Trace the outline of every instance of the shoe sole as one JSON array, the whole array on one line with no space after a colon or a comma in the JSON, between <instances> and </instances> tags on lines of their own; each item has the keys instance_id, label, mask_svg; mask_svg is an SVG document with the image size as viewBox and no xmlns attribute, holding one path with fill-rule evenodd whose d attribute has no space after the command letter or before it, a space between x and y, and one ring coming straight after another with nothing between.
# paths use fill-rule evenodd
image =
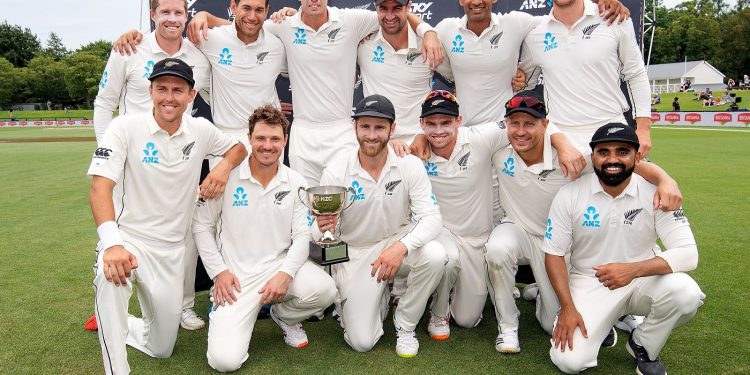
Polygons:
<instances>
[{"instance_id":1,"label":"shoe sole","mask_svg":"<svg viewBox=\"0 0 750 375\"><path fill-rule=\"evenodd\" d=\"M497 349L496 347L496 351L500 353L507 354L516 354L521 352L521 350L520 348L516 349Z\"/></svg>"},{"instance_id":2,"label":"shoe sole","mask_svg":"<svg viewBox=\"0 0 750 375\"><path fill-rule=\"evenodd\" d=\"M309 342L305 342L296 346L288 344L290 346L294 348L300 349L308 346Z\"/></svg>"},{"instance_id":3,"label":"shoe sole","mask_svg":"<svg viewBox=\"0 0 750 375\"><path fill-rule=\"evenodd\" d=\"M180 325L183 329L190 330L192 331L201 329L205 327L205 323L199 326L192 326L184 324L181 321Z\"/></svg>"},{"instance_id":4,"label":"shoe sole","mask_svg":"<svg viewBox=\"0 0 750 375\"><path fill-rule=\"evenodd\" d=\"M614 347L617 345L619 337L618 339L618 335L619 336L616 330L614 332L614 339L612 344L610 345L606 345L602 344L601 347L605 348L609 348Z\"/></svg>"},{"instance_id":5,"label":"shoe sole","mask_svg":"<svg viewBox=\"0 0 750 375\"><path fill-rule=\"evenodd\" d=\"M418 354L399 354L397 353L400 357L405 358L412 358L416 356Z\"/></svg>"},{"instance_id":6,"label":"shoe sole","mask_svg":"<svg viewBox=\"0 0 750 375\"><path fill-rule=\"evenodd\" d=\"M433 340L438 341L442 341L446 340L451 336L447 335L432 335L430 336Z\"/></svg>"}]
</instances>

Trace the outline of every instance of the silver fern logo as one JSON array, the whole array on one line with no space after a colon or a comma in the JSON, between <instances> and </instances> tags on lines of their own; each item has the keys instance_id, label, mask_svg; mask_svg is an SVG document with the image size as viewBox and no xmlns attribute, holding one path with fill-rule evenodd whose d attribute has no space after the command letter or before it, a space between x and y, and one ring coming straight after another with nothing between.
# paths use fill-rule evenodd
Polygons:
<instances>
[{"instance_id":1,"label":"silver fern logo","mask_svg":"<svg viewBox=\"0 0 750 375\"><path fill-rule=\"evenodd\" d=\"M643 210L643 208L639 208L637 209L633 209L625 212L624 215L624 224L633 226L632 225L632 224L635 219Z\"/></svg>"},{"instance_id":2,"label":"silver fern logo","mask_svg":"<svg viewBox=\"0 0 750 375\"><path fill-rule=\"evenodd\" d=\"M288 194L289 196L290 191L280 191L275 194L275 199L274 204L277 205L281 205L281 203Z\"/></svg>"},{"instance_id":3,"label":"silver fern logo","mask_svg":"<svg viewBox=\"0 0 750 375\"><path fill-rule=\"evenodd\" d=\"M503 32L501 32L495 35L490 39L490 43L491 49L497 49L498 47L499 42L503 35Z\"/></svg>"},{"instance_id":4,"label":"silver fern logo","mask_svg":"<svg viewBox=\"0 0 750 375\"><path fill-rule=\"evenodd\" d=\"M410 66L414 64L414 63L418 57L422 56L422 52L420 51L412 51L408 53L407 56L405 64Z\"/></svg>"},{"instance_id":5,"label":"silver fern logo","mask_svg":"<svg viewBox=\"0 0 750 375\"><path fill-rule=\"evenodd\" d=\"M341 29L342 28L336 28L328 33L328 42L330 43L334 42L337 36Z\"/></svg>"},{"instance_id":6,"label":"silver fern logo","mask_svg":"<svg viewBox=\"0 0 750 375\"><path fill-rule=\"evenodd\" d=\"M601 24L599 23L595 24L593 24L585 27L582 31L583 34L582 39L590 39L592 34L596 28Z\"/></svg>"},{"instance_id":7,"label":"silver fern logo","mask_svg":"<svg viewBox=\"0 0 750 375\"><path fill-rule=\"evenodd\" d=\"M195 144L195 141L192 142L186 145L182 148L183 157L183 160L189 160L190 156L190 155Z\"/></svg>"},{"instance_id":8,"label":"silver fern logo","mask_svg":"<svg viewBox=\"0 0 750 375\"><path fill-rule=\"evenodd\" d=\"M256 55L257 61L256 59L256 64L261 65L263 64L265 58L268 56L269 52L270 51L267 51L259 53Z\"/></svg>"},{"instance_id":9,"label":"silver fern logo","mask_svg":"<svg viewBox=\"0 0 750 375\"><path fill-rule=\"evenodd\" d=\"M468 162L471 152L469 152L467 153L458 159L457 163L459 166L459 170L467 170L468 168Z\"/></svg>"},{"instance_id":10,"label":"silver fern logo","mask_svg":"<svg viewBox=\"0 0 750 375\"><path fill-rule=\"evenodd\" d=\"M402 181L403 180L396 180L388 182L385 186L385 195L390 196L391 194L392 196L395 189Z\"/></svg>"},{"instance_id":11,"label":"silver fern logo","mask_svg":"<svg viewBox=\"0 0 750 375\"><path fill-rule=\"evenodd\" d=\"M543 171L539 173L538 180L541 181L546 181L549 175L555 171L554 167L553 169L549 170L543 170Z\"/></svg>"}]
</instances>

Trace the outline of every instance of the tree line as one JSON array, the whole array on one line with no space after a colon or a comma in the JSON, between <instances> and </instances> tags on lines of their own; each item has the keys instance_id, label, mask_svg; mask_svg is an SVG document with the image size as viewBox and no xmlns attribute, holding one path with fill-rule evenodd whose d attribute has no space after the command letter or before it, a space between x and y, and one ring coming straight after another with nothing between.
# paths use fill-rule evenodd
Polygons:
<instances>
[{"instance_id":1,"label":"tree line","mask_svg":"<svg viewBox=\"0 0 750 375\"><path fill-rule=\"evenodd\" d=\"M102 40L89 43L74 51L68 51L57 34L51 33L44 47L28 28L10 24L6 21L0 25L0 108L6 108L14 103L32 102L70 104L81 104L90 108L96 95L100 78L111 50L109 42ZM734 7L729 6L725 0L693 0L684 2L671 9L664 6L662 0L647 0L646 14L656 14L655 27L650 63L655 64L699 60L706 60L730 78L737 80L750 73L750 0L738 0ZM648 47L651 43L650 32L644 35L644 45Z\"/></svg>"}]
</instances>

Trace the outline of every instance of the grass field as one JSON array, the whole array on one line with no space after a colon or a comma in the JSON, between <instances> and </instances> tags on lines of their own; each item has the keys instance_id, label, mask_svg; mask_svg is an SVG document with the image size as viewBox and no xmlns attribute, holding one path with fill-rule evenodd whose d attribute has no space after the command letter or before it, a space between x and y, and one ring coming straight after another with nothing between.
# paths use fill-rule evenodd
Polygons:
<instances>
[{"instance_id":1,"label":"grass field","mask_svg":"<svg viewBox=\"0 0 750 375\"><path fill-rule=\"evenodd\" d=\"M666 93L661 95L661 103L654 106L658 112L672 111L672 103L675 97L678 97L682 112L691 111L726 111L728 107L728 104L724 104L711 107L703 107L703 101L695 101L698 93L686 92L682 93ZM750 90L734 90L733 92L737 94L737 96L742 98L742 101L737 105L741 108L750 108ZM725 91L714 91L712 95L716 98L721 98Z\"/></svg>"},{"instance_id":2,"label":"grass field","mask_svg":"<svg viewBox=\"0 0 750 375\"><path fill-rule=\"evenodd\" d=\"M47 111L44 110L40 111L13 111L13 118L20 120L37 120L60 119L66 120L70 119L74 120L81 119L93 119L93 110L69 110L67 113L63 110L55 110ZM8 111L0 111L0 120L10 120L10 115Z\"/></svg>"},{"instance_id":3,"label":"grass field","mask_svg":"<svg viewBox=\"0 0 750 375\"><path fill-rule=\"evenodd\" d=\"M87 201L88 179L85 175L95 145L94 141L13 143L8 140L57 137L69 138L94 136L92 128L77 129L0 129L0 169L4 178L0 203L0 297L4 307L0 311L0 374L101 374L102 362L96 333L83 331L83 322L91 315L93 306L92 271L96 234ZM750 275L747 258L750 241L750 182L745 169L750 157L750 131L708 131L655 128L653 159L679 180L685 199L684 207L695 233L702 257L698 269L691 273L707 296L706 303L691 323L675 331L662 354L670 374L750 374ZM501 355L494 351L496 321L488 301L481 324L472 330L454 328L450 339L444 342L431 342L423 325L419 326L420 353L415 359L402 359L394 353L395 337L390 318L385 322L385 335L371 353L354 353L345 343L337 323L330 319L305 325L311 345L299 350L285 346L279 329L269 319L257 322L248 360L240 373L279 374L355 373L372 374L420 373L431 374L558 374L548 357L549 343L533 317L533 304L520 299L522 354ZM192 332L181 330L171 359L156 360L129 348L130 365L135 374L192 374L212 373L205 360L207 329ZM598 367L586 374L633 374L635 365L623 346L628 336L621 331L617 347L600 351ZM197 294L196 311L203 314L208 306L205 292Z\"/></svg>"}]
</instances>

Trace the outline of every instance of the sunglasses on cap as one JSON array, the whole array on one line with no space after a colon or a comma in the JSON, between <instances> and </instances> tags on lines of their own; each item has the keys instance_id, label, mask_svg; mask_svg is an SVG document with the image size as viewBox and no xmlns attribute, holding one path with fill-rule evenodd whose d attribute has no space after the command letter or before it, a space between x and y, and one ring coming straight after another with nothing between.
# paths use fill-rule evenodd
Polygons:
<instances>
[{"instance_id":1,"label":"sunglasses on cap","mask_svg":"<svg viewBox=\"0 0 750 375\"><path fill-rule=\"evenodd\" d=\"M529 108L533 109L542 113L546 113L546 107L544 103L538 99L534 97L528 96L518 96L510 99L505 105L506 110L509 110L519 108Z\"/></svg>"},{"instance_id":2,"label":"sunglasses on cap","mask_svg":"<svg viewBox=\"0 0 750 375\"><path fill-rule=\"evenodd\" d=\"M445 99L447 99L454 102L458 102L455 96L450 92L445 90L436 90L431 92L426 96L425 101L430 100L434 98L439 96Z\"/></svg>"}]
</instances>

